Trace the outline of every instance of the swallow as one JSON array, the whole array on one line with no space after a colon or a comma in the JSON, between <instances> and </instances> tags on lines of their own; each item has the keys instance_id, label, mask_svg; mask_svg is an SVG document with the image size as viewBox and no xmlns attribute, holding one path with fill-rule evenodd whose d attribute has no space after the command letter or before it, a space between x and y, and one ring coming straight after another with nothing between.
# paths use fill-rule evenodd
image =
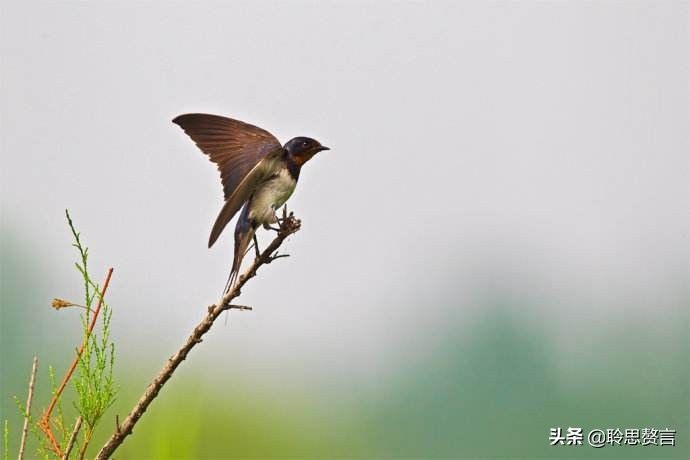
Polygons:
<instances>
[{"instance_id":1,"label":"swallow","mask_svg":"<svg viewBox=\"0 0 690 460\"><path fill-rule=\"evenodd\" d=\"M259 226L275 230L271 225L279 222L276 212L293 194L303 165L318 153L329 149L314 139L307 137L295 137L283 145L268 131L241 121L217 115L194 113L181 115L173 119L195 143L200 150L216 165L220 173L225 202L212 228L208 243L209 248L214 244L224 229L237 212L241 210L235 229L235 241L233 263L224 293L228 291L236 281L242 260L253 238L256 246L255 232Z\"/></svg>"}]
</instances>

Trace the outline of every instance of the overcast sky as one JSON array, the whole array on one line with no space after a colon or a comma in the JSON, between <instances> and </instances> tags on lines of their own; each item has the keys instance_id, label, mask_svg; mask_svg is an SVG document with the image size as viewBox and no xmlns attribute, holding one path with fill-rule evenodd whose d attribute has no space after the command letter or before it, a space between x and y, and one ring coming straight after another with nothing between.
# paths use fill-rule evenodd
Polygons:
<instances>
[{"instance_id":1,"label":"overcast sky","mask_svg":"<svg viewBox=\"0 0 690 460\"><path fill-rule=\"evenodd\" d=\"M68 206L91 249L95 277L114 265L111 302L118 307L116 334L172 349L220 293L231 263L232 239L228 229L211 251L206 248L209 231L223 201L217 171L170 119L184 112L207 112L234 117L264 127L284 142L299 134L314 137L332 148L306 165L290 206L303 221L303 229L285 245L293 257L268 267L242 297L257 311L231 317L231 333L218 332L218 352L239 345L252 350L253 363L276 363L276 354L306 361L339 357L358 366L379 365L414 331L461 324L486 280L501 289L552 300L528 306L543 318L576 320L591 314L618 315L621 303L632 302L641 317L687 300L690 94L689 2L3 2L0 17L1 86L0 90L2 230L42 276L36 302L59 295L78 297L79 286L69 266L74 257L62 212Z\"/></svg>"}]
</instances>

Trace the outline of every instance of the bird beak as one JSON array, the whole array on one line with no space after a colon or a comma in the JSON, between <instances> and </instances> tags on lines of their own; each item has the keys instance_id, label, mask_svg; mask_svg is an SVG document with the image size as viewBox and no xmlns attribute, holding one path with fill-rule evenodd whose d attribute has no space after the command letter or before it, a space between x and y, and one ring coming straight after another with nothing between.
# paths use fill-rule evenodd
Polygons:
<instances>
[{"instance_id":1,"label":"bird beak","mask_svg":"<svg viewBox=\"0 0 690 460\"><path fill-rule=\"evenodd\" d=\"M318 152L322 151L326 151L331 149L325 146L321 146L320 148L319 146Z\"/></svg>"}]
</instances>

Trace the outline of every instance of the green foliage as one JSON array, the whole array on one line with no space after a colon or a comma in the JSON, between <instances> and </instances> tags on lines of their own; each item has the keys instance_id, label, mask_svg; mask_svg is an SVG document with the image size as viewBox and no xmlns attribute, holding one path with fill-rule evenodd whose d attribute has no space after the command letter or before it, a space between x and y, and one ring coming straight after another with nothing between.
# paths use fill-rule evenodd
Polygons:
<instances>
[{"instance_id":1,"label":"green foliage","mask_svg":"<svg viewBox=\"0 0 690 460\"><path fill-rule=\"evenodd\" d=\"M107 409L114 403L117 390L114 382L113 371L115 360L115 346L110 340L110 325L112 317L112 311L109 305L103 300L100 288L92 279L88 271L88 248L82 244L80 234L75 228L67 209L66 216L74 241L73 246L79 251L79 261L74 264L83 279L85 305L80 305L60 299L53 299L53 307L58 310L67 307L81 307L84 311L80 316L83 333L82 337L83 351L75 350L78 356L75 375L70 374L76 397L72 404L85 423L85 427L80 432L82 439L74 448L80 452L74 456L84 457L95 428ZM71 436L74 424L67 421L72 415L66 417L62 407L66 388L60 393L61 380L57 380L53 366L48 366L51 395L56 400L51 412L49 424L56 441L62 451L66 449ZM22 419L29 419L29 429L37 441L36 457L46 459L55 458L56 454L50 441L40 427L40 423L32 418L29 411L16 396L14 399ZM3 449L4 459L8 458L8 441L9 435L8 422L6 419L4 429L4 444ZM96 302L100 302L100 329L95 322L91 327L95 313L93 307Z\"/></svg>"},{"instance_id":2,"label":"green foliage","mask_svg":"<svg viewBox=\"0 0 690 460\"><path fill-rule=\"evenodd\" d=\"M117 390L113 378L113 371L115 359L115 346L110 340L110 324L112 316L112 310L102 297L99 285L94 282L88 272L88 248L83 246L79 233L75 228L67 209L66 215L74 240L73 246L79 251L80 261L74 264L81 275L84 283L85 309L81 316L85 346L78 362L78 376L73 381L77 396L74 406L82 417L87 426L84 432L84 443L88 444L93 430L107 409L114 403ZM100 312L101 322L100 332L95 329L89 334L89 327L94 313L93 305L100 301L102 305Z\"/></svg>"},{"instance_id":3,"label":"green foliage","mask_svg":"<svg viewBox=\"0 0 690 460\"><path fill-rule=\"evenodd\" d=\"M114 344L109 342L109 328L111 313L110 309L103 312L103 332L99 340L94 334L90 336L79 362L79 377L73 381L78 394L78 399L75 406L89 427L93 429L105 411L114 403L116 391L113 379L114 353Z\"/></svg>"},{"instance_id":4,"label":"green foliage","mask_svg":"<svg viewBox=\"0 0 690 460\"><path fill-rule=\"evenodd\" d=\"M65 419L62 403L62 395L56 399L55 414L52 418L54 425L58 428L59 442L61 447L66 445L67 440L69 436L68 428L66 428ZM54 367L49 365L49 375L51 387L51 395L54 396L58 393L59 385L56 381ZM48 447L46 445L44 449L45 451Z\"/></svg>"},{"instance_id":5,"label":"green foliage","mask_svg":"<svg viewBox=\"0 0 690 460\"><path fill-rule=\"evenodd\" d=\"M22 419L26 417L29 419L29 432L33 435L37 442L38 446L36 456L44 459L49 460L50 456L48 446L43 444L46 442L45 436L38 427L35 421L24 405L17 396L14 396L14 400ZM52 368L49 368L49 372L54 375ZM57 389L53 384L53 394Z\"/></svg>"}]
</instances>

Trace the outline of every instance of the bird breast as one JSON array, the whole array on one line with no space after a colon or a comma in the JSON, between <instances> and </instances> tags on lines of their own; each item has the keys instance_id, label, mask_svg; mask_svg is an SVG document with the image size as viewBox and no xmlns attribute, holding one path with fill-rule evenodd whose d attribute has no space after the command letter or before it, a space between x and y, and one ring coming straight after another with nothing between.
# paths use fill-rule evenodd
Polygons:
<instances>
[{"instance_id":1,"label":"bird breast","mask_svg":"<svg viewBox=\"0 0 690 460\"><path fill-rule=\"evenodd\" d=\"M287 201L294 191L296 185L296 181L290 174L287 168L281 168L279 172L273 175L256 190L251 200L249 214L249 218L258 224L271 223L275 223L275 211Z\"/></svg>"}]
</instances>

